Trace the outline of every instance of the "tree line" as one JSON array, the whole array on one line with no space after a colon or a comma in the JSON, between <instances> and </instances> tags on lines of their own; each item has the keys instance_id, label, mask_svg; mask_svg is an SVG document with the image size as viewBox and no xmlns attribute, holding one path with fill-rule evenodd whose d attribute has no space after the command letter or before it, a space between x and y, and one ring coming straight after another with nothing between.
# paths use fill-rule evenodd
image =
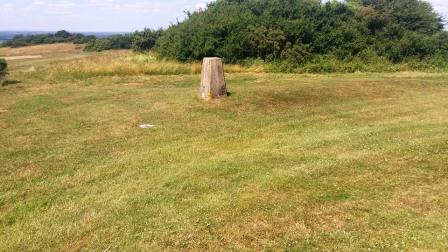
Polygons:
<instances>
[{"instance_id":1,"label":"tree line","mask_svg":"<svg viewBox=\"0 0 448 252\"><path fill-rule=\"evenodd\" d=\"M193 12L188 12L185 20L172 25L166 29L137 31L131 34L115 35L103 38L78 34L71 34L65 31L45 35L17 36L3 45L15 47L34 44L69 42L86 44L85 51L100 51L114 49L132 49L137 52L154 51L162 58L184 61L195 61L210 56L222 57L226 62L239 63L254 60L260 60L264 62L279 63L294 68L306 65L313 65L319 68L311 71L329 71L342 62L357 62L364 65L373 64L379 65L412 62L418 65L426 65L448 68L448 32L444 31L443 20L434 10L429 2L422 0L350 0L340 1L334 0L324 3L319 0L218 0L211 3L204 9Z\"/></svg>"},{"instance_id":2,"label":"tree line","mask_svg":"<svg viewBox=\"0 0 448 252\"><path fill-rule=\"evenodd\" d=\"M155 45L157 40L163 32L161 29L157 30L145 29L142 31L137 31L131 34L115 35L103 38L96 39L89 41L86 45L84 50L89 51L100 51L116 49L132 49L137 52L143 52L151 50Z\"/></svg>"},{"instance_id":3,"label":"tree line","mask_svg":"<svg viewBox=\"0 0 448 252\"><path fill-rule=\"evenodd\" d=\"M88 36L78 33L70 33L64 30L62 30L55 33L44 34L26 35L18 35L14 36L11 40L5 42L0 46L6 47L10 47L15 48L34 45L46 44L63 43L67 43L84 44L96 39L96 37L92 35Z\"/></svg>"},{"instance_id":4,"label":"tree line","mask_svg":"<svg viewBox=\"0 0 448 252\"><path fill-rule=\"evenodd\" d=\"M163 30L159 29L159 30L144 29L143 31L137 31L133 33L112 35L100 38L93 35L89 35L87 36L80 33L72 33L62 30L55 33L28 35L17 35L0 45L3 47L10 47L15 48L28 46L45 44L64 43L85 44L84 51L100 51L118 49L133 49L134 51L141 52L147 51L153 48L157 40L162 34Z\"/></svg>"},{"instance_id":5,"label":"tree line","mask_svg":"<svg viewBox=\"0 0 448 252\"><path fill-rule=\"evenodd\" d=\"M245 59L256 58L269 62L280 61L298 65L327 58L349 61L359 57L365 60L382 58L396 64L408 60L434 60L446 64L448 57L448 32L443 30L443 20L434 10L430 3L420 0L361 0L331 1L323 4L320 0L218 0L208 5L207 9L188 14L187 19L169 27L157 41L155 49L162 57L185 61L201 59L208 56L221 56L228 62L237 62Z\"/></svg>"}]
</instances>

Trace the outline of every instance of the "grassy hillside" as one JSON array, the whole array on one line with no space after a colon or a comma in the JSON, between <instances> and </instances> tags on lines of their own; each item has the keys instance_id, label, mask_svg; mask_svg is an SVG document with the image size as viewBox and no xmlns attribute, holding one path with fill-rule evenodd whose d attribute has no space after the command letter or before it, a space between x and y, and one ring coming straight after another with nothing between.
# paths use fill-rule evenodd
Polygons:
<instances>
[{"instance_id":1,"label":"grassy hillside","mask_svg":"<svg viewBox=\"0 0 448 252\"><path fill-rule=\"evenodd\" d=\"M198 75L148 75L136 74L91 75L76 79L45 77L46 69L41 75L21 72L37 59L23 59L11 62L11 80L17 81L0 88L0 251L65 250L182 250L365 250L384 251L413 250L448 250L448 172L448 97L447 74L423 73L316 75L235 73L226 75L231 96L221 101L205 103L197 98L199 79ZM42 68L82 64L101 55L80 54L83 60L43 56ZM155 124L153 129L139 129L142 123Z\"/></svg>"},{"instance_id":2,"label":"grassy hillside","mask_svg":"<svg viewBox=\"0 0 448 252\"><path fill-rule=\"evenodd\" d=\"M55 44L53 45L42 45L19 48L0 48L0 57L6 58L9 62L10 68L13 69L11 78L15 78L14 73L21 79L27 78L44 80L48 82L55 82L71 80L88 80L93 77L110 76L132 76L145 74L158 75L198 74L202 68L200 62L180 62L172 60L161 60L154 53L135 54L128 50L116 50L98 53L88 52L83 52L84 46L71 44ZM226 73L281 73L285 72L294 73L329 73L392 72L422 71L432 73L440 73L447 72L447 69L441 69L429 62L410 62L399 64L392 64L382 61L372 61L368 66L361 61L343 62L335 60L330 60L323 62L306 64L299 68L289 68L280 62L266 62L259 60L249 60L236 64L226 64L225 69Z\"/></svg>"}]
</instances>

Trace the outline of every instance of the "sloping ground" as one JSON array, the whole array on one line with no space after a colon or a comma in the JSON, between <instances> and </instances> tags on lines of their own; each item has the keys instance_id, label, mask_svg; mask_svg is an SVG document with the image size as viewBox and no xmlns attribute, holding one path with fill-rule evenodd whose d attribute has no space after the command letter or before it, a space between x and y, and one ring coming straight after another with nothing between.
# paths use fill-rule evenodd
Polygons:
<instances>
[{"instance_id":1,"label":"sloping ground","mask_svg":"<svg viewBox=\"0 0 448 252\"><path fill-rule=\"evenodd\" d=\"M92 78L86 81L52 83L30 80L0 88L0 246L1 251L44 250L247 250L374 250L378 251L419 250L448 251L448 94L447 75L415 74L402 74L396 75L342 75L322 76L300 75L228 75L228 84L231 96L223 101L204 103L196 98L199 80L197 76L109 77ZM156 128L140 130L139 125L145 123L154 124Z\"/></svg>"},{"instance_id":2,"label":"sloping ground","mask_svg":"<svg viewBox=\"0 0 448 252\"><path fill-rule=\"evenodd\" d=\"M49 65L55 63L67 62L92 56L92 53L83 53L83 45L78 45L63 43L60 44L41 45L17 48L0 48L0 58L5 58L8 62L10 71L13 72L17 71L22 72L27 72L34 71L37 67Z\"/></svg>"},{"instance_id":3,"label":"sloping ground","mask_svg":"<svg viewBox=\"0 0 448 252\"><path fill-rule=\"evenodd\" d=\"M15 48L0 48L0 57L24 56L25 55L48 55L60 53L78 53L83 50L83 45L78 45L67 43L62 43L58 44L40 45Z\"/></svg>"},{"instance_id":4,"label":"sloping ground","mask_svg":"<svg viewBox=\"0 0 448 252\"><path fill-rule=\"evenodd\" d=\"M15 60L32 59L38 59L42 58L42 55L31 55L27 56L16 56L4 57L4 59L8 61Z\"/></svg>"}]
</instances>

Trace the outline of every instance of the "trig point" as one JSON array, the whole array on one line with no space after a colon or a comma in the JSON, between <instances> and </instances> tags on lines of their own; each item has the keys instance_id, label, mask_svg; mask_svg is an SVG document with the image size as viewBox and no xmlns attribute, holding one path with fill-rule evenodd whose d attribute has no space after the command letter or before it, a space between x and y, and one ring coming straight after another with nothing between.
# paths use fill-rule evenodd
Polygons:
<instances>
[{"instance_id":1,"label":"trig point","mask_svg":"<svg viewBox=\"0 0 448 252\"><path fill-rule=\"evenodd\" d=\"M212 57L214 58L204 58L203 62L201 78L200 93L200 97L205 100L209 100L217 98L226 97L227 95L226 84L225 84L223 64L221 58Z\"/></svg>"}]
</instances>

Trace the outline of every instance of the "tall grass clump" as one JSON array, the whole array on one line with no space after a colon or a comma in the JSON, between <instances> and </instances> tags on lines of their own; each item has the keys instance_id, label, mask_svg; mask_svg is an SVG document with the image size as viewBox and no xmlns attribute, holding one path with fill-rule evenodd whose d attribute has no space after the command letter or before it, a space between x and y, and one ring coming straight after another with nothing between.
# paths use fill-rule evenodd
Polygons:
<instances>
[{"instance_id":1,"label":"tall grass clump","mask_svg":"<svg viewBox=\"0 0 448 252\"><path fill-rule=\"evenodd\" d=\"M28 77L44 80L84 80L95 77L116 76L156 75L193 75L200 74L201 70L201 62L179 62L171 60L167 60L159 59L156 55L150 54L131 54L124 53L108 53L98 54L93 56L64 63L56 63L45 66L34 72L27 73ZM226 73L257 73L270 72L265 63L264 65L258 63L249 65L235 64L230 64L225 66Z\"/></svg>"},{"instance_id":2,"label":"tall grass clump","mask_svg":"<svg viewBox=\"0 0 448 252\"><path fill-rule=\"evenodd\" d=\"M162 59L153 53L143 54L132 54L127 51L112 52L96 54L88 57L67 62L56 62L40 67L37 71L26 73L28 77L44 80L84 80L95 77L118 76L159 75L198 75L201 71L201 61L181 62L173 60ZM448 72L448 63L442 58L429 58L423 61L418 59L408 61L398 64L391 63L388 59L373 54L358 56L345 60L338 59L336 56L318 56L306 63L301 63L290 61L272 61L268 62L261 59L248 59L240 61L238 64L225 64L225 73L311 73L315 74L334 73L379 72L415 71L424 72Z\"/></svg>"},{"instance_id":3,"label":"tall grass clump","mask_svg":"<svg viewBox=\"0 0 448 252\"><path fill-rule=\"evenodd\" d=\"M94 77L113 76L153 75L170 75L193 74L197 74L201 72L201 67L199 63L194 64L182 63L171 61L141 60L145 57L139 55L135 57L122 55L99 54L91 57L64 63L53 64L44 67L33 73L29 73L28 76L46 80L82 80Z\"/></svg>"}]
</instances>

